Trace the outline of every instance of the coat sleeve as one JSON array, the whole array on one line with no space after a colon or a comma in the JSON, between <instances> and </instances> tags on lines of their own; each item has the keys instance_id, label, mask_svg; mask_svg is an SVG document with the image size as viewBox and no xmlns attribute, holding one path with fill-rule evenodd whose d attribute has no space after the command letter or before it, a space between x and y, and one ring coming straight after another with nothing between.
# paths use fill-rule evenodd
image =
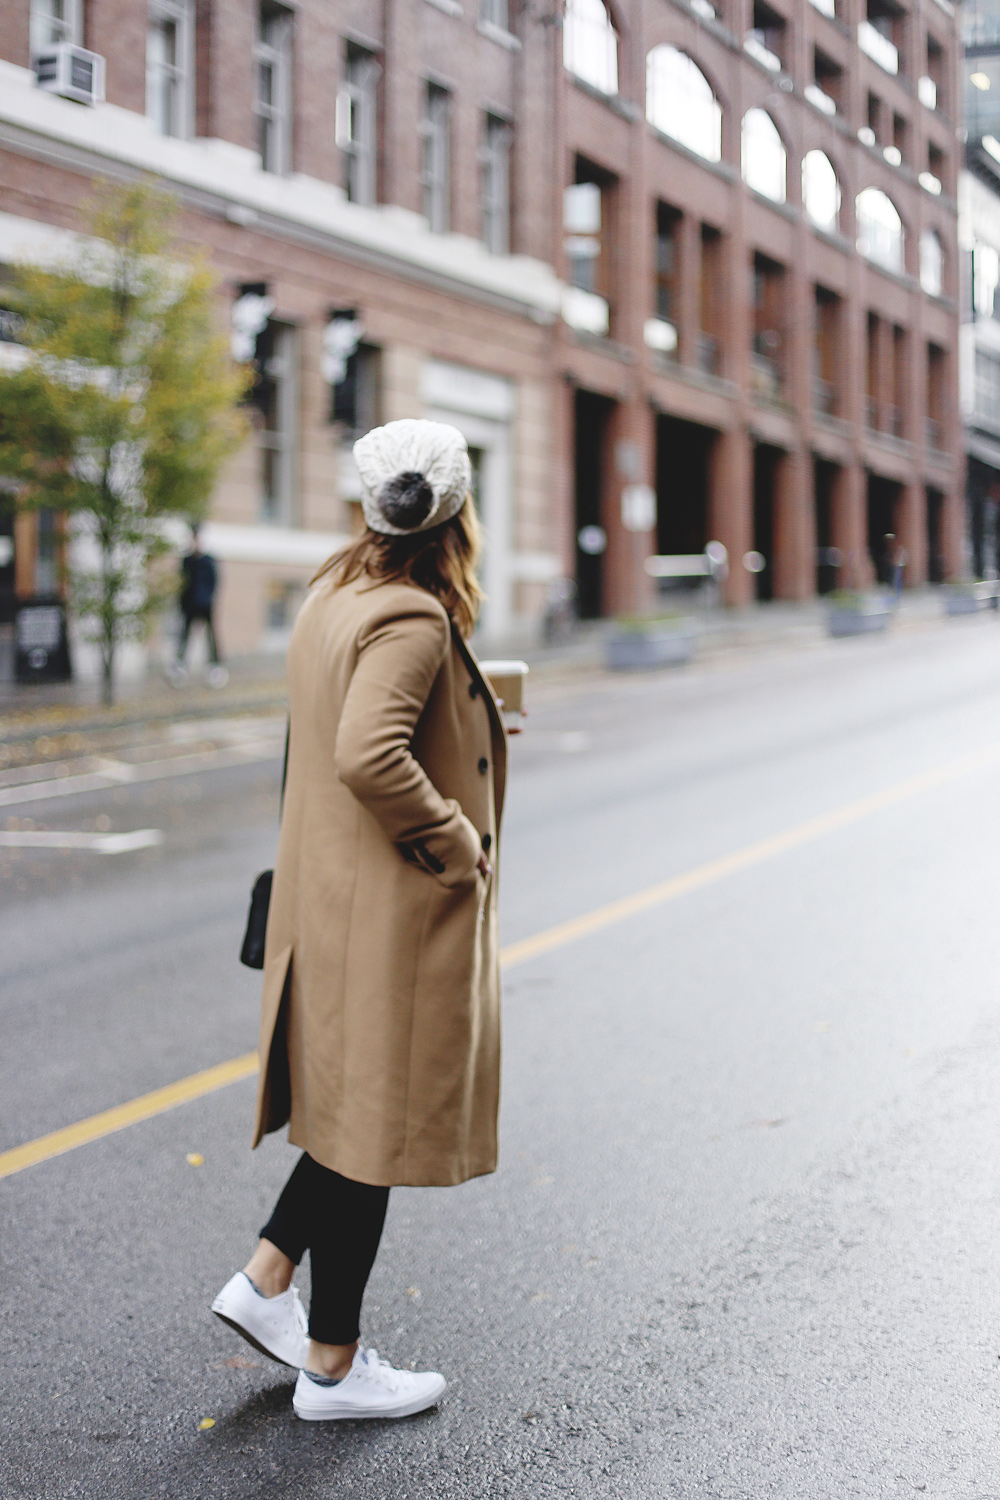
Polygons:
<instances>
[{"instance_id":1,"label":"coat sleeve","mask_svg":"<svg viewBox=\"0 0 1000 1500\"><path fill-rule=\"evenodd\" d=\"M444 615L417 608L370 622L359 636L359 655L344 702L335 745L335 764L340 779L379 823L407 861L421 866L449 888L471 875L480 856L479 835L455 799L444 799L410 751L413 733L450 644L450 631Z\"/></svg>"}]
</instances>

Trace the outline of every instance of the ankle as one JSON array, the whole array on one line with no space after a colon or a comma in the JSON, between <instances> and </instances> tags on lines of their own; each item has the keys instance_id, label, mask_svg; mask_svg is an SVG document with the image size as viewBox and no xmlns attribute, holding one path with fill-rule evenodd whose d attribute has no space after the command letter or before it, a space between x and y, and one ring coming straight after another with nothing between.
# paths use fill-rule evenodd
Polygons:
<instances>
[{"instance_id":1,"label":"ankle","mask_svg":"<svg viewBox=\"0 0 1000 1500\"><path fill-rule=\"evenodd\" d=\"M305 1368L308 1372L334 1379L341 1379L349 1373L358 1347L357 1340L348 1345L325 1345L311 1339Z\"/></svg>"},{"instance_id":2,"label":"ankle","mask_svg":"<svg viewBox=\"0 0 1000 1500\"><path fill-rule=\"evenodd\" d=\"M287 1256L268 1241L262 1239L244 1269L244 1273L263 1296L267 1298L278 1296L285 1292L291 1283L295 1265Z\"/></svg>"}]
</instances>

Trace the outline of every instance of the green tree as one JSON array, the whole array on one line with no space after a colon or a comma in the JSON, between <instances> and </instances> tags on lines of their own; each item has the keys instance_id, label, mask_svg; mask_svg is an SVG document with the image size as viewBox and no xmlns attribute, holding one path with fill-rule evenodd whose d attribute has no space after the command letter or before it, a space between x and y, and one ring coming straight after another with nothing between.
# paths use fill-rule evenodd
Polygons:
<instances>
[{"instance_id":1,"label":"green tree","mask_svg":"<svg viewBox=\"0 0 1000 1500\"><path fill-rule=\"evenodd\" d=\"M202 518L222 463L245 439L246 424L238 403L246 390L247 372L233 365L219 322L214 280L203 260L177 250L172 201L147 186L98 186L87 216L88 233L71 256L57 265L19 267L5 295L21 318L21 359L0 373L0 472L18 507L69 512L77 538L91 537L99 564L70 567L67 580L71 607L101 651L105 702L113 701L115 656L121 642L142 637L172 582L154 561L168 550L163 524L166 517Z\"/></svg>"}]
</instances>

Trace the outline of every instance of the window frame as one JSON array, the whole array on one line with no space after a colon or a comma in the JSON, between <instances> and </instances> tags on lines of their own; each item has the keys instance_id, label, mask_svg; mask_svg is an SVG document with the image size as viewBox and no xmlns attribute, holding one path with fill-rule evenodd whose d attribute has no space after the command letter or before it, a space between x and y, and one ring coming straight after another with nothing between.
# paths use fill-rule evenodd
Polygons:
<instances>
[{"instance_id":1,"label":"window frame","mask_svg":"<svg viewBox=\"0 0 1000 1500\"><path fill-rule=\"evenodd\" d=\"M741 122L740 141L740 160L741 178L748 187L766 201L782 205L787 202L788 184L788 151L783 138L769 111L761 106L752 106L745 111ZM766 174L750 163L748 155L748 137L752 137L760 120L767 120L773 134L768 136L768 147L776 145L780 148L781 172L781 188L780 195L773 194L761 185ZM772 165L779 160L776 154ZM747 129L752 116L754 121Z\"/></svg>"},{"instance_id":2,"label":"window frame","mask_svg":"<svg viewBox=\"0 0 1000 1500\"><path fill-rule=\"evenodd\" d=\"M345 189L348 201L364 206L373 206L378 202L379 112L378 86L383 70L376 53L348 41L346 51L343 84L337 99L336 124L336 142L345 156Z\"/></svg>"},{"instance_id":3,"label":"window frame","mask_svg":"<svg viewBox=\"0 0 1000 1500\"><path fill-rule=\"evenodd\" d=\"M254 55L255 72L254 111L257 121L259 151L263 170L281 176L290 174L292 162L293 46L294 38L294 13L285 7L265 1L258 8ZM264 68L270 69L276 84L271 100L265 101L261 83ZM276 38L268 35L270 26L280 28Z\"/></svg>"},{"instance_id":4,"label":"window frame","mask_svg":"<svg viewBox=\"0 0 1000 1500\"><path fill-rule=\"evenodd\" d=\"M723 112L721 103L709 79L692 56L669 43L661 43L650 49L646 56L645 113L647 122L662 135L679 144L702 160L717 163L722 161L722 136ZM711 150L705 151L693 142L696 131L684 131L684 120L695 122L695 107L705 112L699 124L712 134ZM669 81L660 63L666 63L674 67L674 77ZM676 100L683 106L672 114L668 104ZM707 94L699 88L699 83L704 85Z\"/></svg>"},{"instance_id":5,"label":"window frame","mask_svg":"<svg viewBox=\"0 0 1000 1500\"><path fill-rule=\"evenodd\" d=\"M79 46L83 44L84 26L83 0L61 0L68 14L63 18L57 19L41 13L44 0L31 0L29 15L29 49L32 60L41 51L52 46L66 43ZM53 36L48 40L40 41L38 34L43 25L60 31L64 34Z\"/></svg>"},{"instance_id":6,"label":"window frame","mask_svg":"<svg viewBox=\"0 0 1000 1500\"><path fill-rule=\"evenodd\" d=\"M422 209L430 230L434 233L449 233L451 226L452 151L452 120L453 100L451 91L432 80L425 80L424 115L420 127L423 145L420 179L423 196Z\"/></svg>"},{"instance_id":7,"label":"window frame","mask_svg":"<svg viewBox=\"0 0 1000 1500\"><path fill-rule=\"evenodd\" d=\"M510 122L488 109L484 112L480 153L481 183L482 239L491 254L505 255L510 253L511 235L511 190L510 155L513 138L513 130Z\"/></svg>"},{"instance_id":8,"label":"window frame","mask_svg":"<svg viewBox=\"0 0 1000 1500\"><path fill-rule=\"evenodd\" d=\"M609 10L603 0L565 0L563 16L563 37L562 58L563 68L573 77L607 98L616 98L620 92L619 37ZM597 44L600 40L604 43L605 55L597 66ZM592 68L587 41L588 33L595 63ZM604 25L600 23L597 14L598 6L604 15Z\"/></svg>"},{"instance_id":9,"label":"window frame","mask_svg":"<svg viewBox=\"0 0 1000 1500\"><path fill-rule=\"evenodd\" d=\"M162 135L182 139L190 138L194 132L194 56L195 15L192 0L148 0L147 16L146 67L146 117L152 121ZM176 49L177 61L171 65L158 65L161 72L170 75L176 88L176 97L171 122L176 128L166 129L153 111L153 91L151 84L154 67L150 54L150 46L154 25L158 21L172 23L176 28Z\"/></svg>"},{"instance_id":10,"label":"window frame","mask_svg":"<svg viewBox=\"0 0 1000 1500\"><path fill-rule=\"evenodd\" d=\"M259 382L272 381L274 389L274 426L268 426L266 412L258 397L255 403L261 415L256 427L260 460L259 513L263 524L286 526L297 525L297 465L299 410L299 330L297 325L281 319L270 318L258 337ZM273 494L269 494L265 479L267 453L275 454L273 466L278 475L278 483Z\"/></svg>"}]
</instances>

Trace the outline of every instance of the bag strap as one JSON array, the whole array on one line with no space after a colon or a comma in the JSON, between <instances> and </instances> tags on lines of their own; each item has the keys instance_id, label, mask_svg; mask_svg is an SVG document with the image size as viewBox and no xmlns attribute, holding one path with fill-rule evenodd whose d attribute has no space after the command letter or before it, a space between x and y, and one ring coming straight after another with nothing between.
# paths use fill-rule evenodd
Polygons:
<instances>
[{"instance_id":1,"label":"bag strap","mask_svg":"<svg viewBox=\"0 0 1000 1500\"><path fill-rule=\"evenodd\" d=\"M286 734L283 765L280 800L279 803L279 825L281 819L287 779L289 754L290 736L290 715L286 723Z\"/></svg>"}]
</instances>

